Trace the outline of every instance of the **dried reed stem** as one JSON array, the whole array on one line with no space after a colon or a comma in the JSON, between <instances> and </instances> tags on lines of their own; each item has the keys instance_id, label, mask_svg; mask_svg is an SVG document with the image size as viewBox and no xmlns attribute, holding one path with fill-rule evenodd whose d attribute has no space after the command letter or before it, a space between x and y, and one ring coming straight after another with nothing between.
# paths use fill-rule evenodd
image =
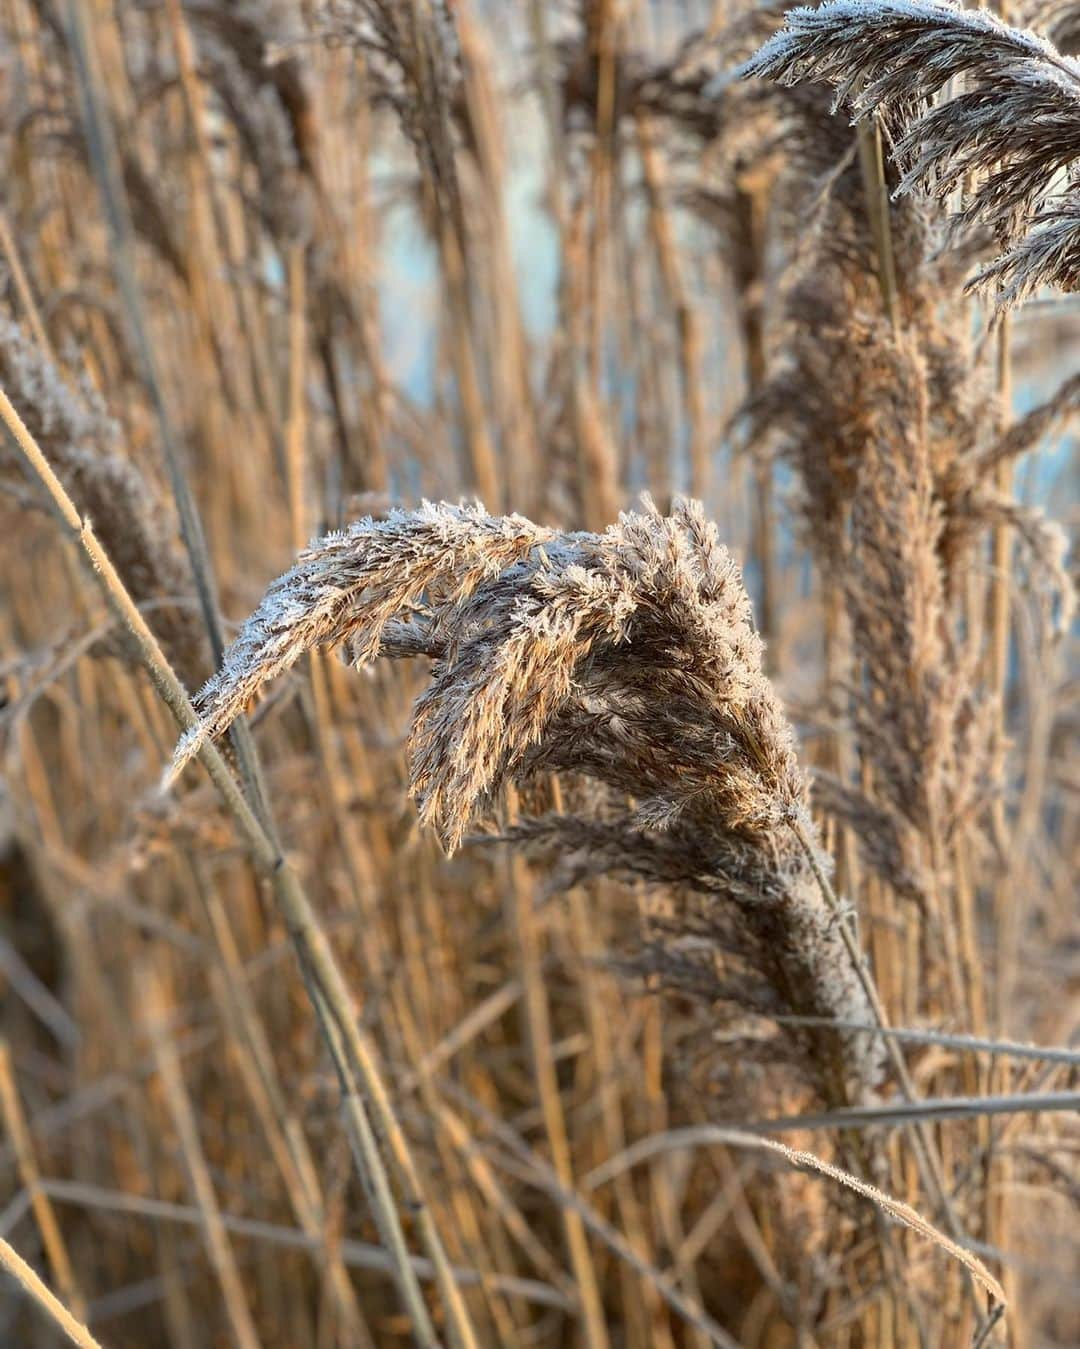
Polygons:
<instances>
[{"instance_id":1,"label":"dried reed stem","mask_svg":"<svg viewBox=\"0 0 1080 1349\"><path fill-rule=\"evenodd\" d=\"M291 246L288 257L289 306L289 349L288 414L286 444L287 492L292 545L298 551L306 541L305 477L306 473L305 447L306 433L305 357L306 343L305 311L306 307L305 244L298 241Z\"/></svg>"},{"instance_id":2,"label":"dried reed stem","mask_svg":"<svg viewBox=\"0 0 1080 1349\"><path fill-rule=\"evenodd\" d=\"M55 364L55 354L44 326L28 280L17 243L6 211L0 210L0 246L7 258L20 302L35 341L48 360Z\"/></svg>"},{"instance_id":3,"label":"dried reed stem","mask_svg":"<svg viewBox=\"0 0 1080 1349\"><path fill-rule=\"evenodd\" d=\"M1055 187L1060 172L1074 162L1080 135L1080 64L1033 33L1012 28L985 10L965 9L943 0L832 0L824 5L790 10L785 25L743 68L744 73L774 77L790 85L809 77L835 84L838 103L850 101L856 119L879 114L893 143L892 154L904 170L900 193L919 184L940 200L950 196L957 181L969 175L976 184L957 217L958 225L984 224L994 229L1007 250L981 270L973 285L998 285L998 303L1007 307L1046 284L1072 290L1080 283L1080 204L1073 184L1060 194ZM934 97L961 72L972 77L969 87L934 104Z\"/></svg>"},{"instance_id":4,"label":"dried reed stem","mask_svg":"<svg viewBox=\"0 0 1080 1349\"><path fill-rule=\"evenodd\" d=\"M895 332L898 322L898 296L889 202L889 191L885 176L881 129L877 120L870 122L860 122L856 132L860 162L864 179L868 212L875 244L878 277L883 307L890 326Z\"/></svg>"},{"instance_id":5,"label":"dried reed stem","mask_svg":"<svg viewBox=\"0 0 1080 1349\"><path fill-rule=\"evenodd\" d=\"M0 1238L0 1266L23 1290L70 1341L82 1349L103 1349L100 1344L81 1321L69 1311L6 1240Z\"/></svg>"},{"instance_id":6,"label":"dried reed stem","mask_svg":"<svg viewBox=\"0 0 1080 1349\"><path fill-rule=\"evenodd\" d=\"M689 435L690 495L699 500L709 500L711 469L706 433L703 391L701 323L688 295L666 201L663 164L652 124L647 114L639 112L635 120L639 153L648 200L650 225L660 273L675 320L680 347L680 376Z\"/></svg>"},{"instance_id":7,"label":"dried reed stem","mask_svg":"<svg viewBox=\"0 0 1080 1349\"><path fill-rule=\"evenodd\" d=\"M83 5L77 0L67 0L68 33L82 101L87 139L113 241L113 262L139 360L156 415L162 447L202 610L215 658L219 658L223 643L223 631L214 596L214 588L206 546L195 504L183 472L179 450L151 342L133 260L134 235L113 128L101 96L102 85L95 52Z\"/></svg>"},{"instance_id":8,"label":"dried reed stem","mask_svg":"<svg viewBox=\"0 0 1080 1349\"><path fill-rule=\"evenodd\" d=\"M6 1040L0 1040L0 1113L15 1156L21 1182L29 1196L35 1219L61 1296L76 1318L85 1319L86 1304L75 1277L69 1254L51 1204L41 1185L41 1178L31 1136L20 1101L12 1067L10 1050Z\"/></svg>"},{"instance_id":9,"label":"dried reed stem","mask_svg":"<svg viewBox=\"0 0 1080 1349\"><path fill-rule=\"evenodd\" d=\"M982 1336L1000 1320L1008 1306L1008 1300L1002 1286L976 1255L936 1228L909 1205L888 1195L869 1183L807 1152L795 1150L775 1140L738 1130L709 1125L689 1128L643 1139L596 1170L588 1179L591 1190L611 1180L619 1173L665 1151L689 1147L721 1145L776 1153L796 1167L804 1167L835 1181L872 1202L890 1217L933 1242L961 1264L990 1298L989 1325L979 1329Z\"/></svg>"}]
</instances>

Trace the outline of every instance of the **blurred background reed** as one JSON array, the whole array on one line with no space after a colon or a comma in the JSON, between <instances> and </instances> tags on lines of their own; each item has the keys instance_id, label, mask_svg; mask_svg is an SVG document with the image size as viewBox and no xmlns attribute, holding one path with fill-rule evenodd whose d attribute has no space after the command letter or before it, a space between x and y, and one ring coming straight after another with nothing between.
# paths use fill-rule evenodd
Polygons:
<instances>
[{"instance_id":1,"label":"blurred background reed","mask_svg":"<svg viewBox=\"0 0 1080 1349\"><path fill-rule=\"evenodd\" d=\"M1077 710L1059 527L1077 519L1073 440L1080 310L1070 294L1041 289L1002 320L963 281L1000 250L983 224L945 235L962 190L890 197L899 178L870 122L855 131L825 86L731 77L783 21L781 5L508 0L0 0L0 384L102 544L179 674L194 693L267 587L311 537L391 506L466 498L558 528L602 530L647 490L664 513L680 493L699 499L744 571L771 676L815 776L814 811L890 1023L905 1030L867 1102L960 1096L999 1102L962 1119L838 1130L816 1076L792 1061L800 1030L739 989L745 966L715 938L701 897L485 846L445 855L406 797L405 732L426 672L399 662L356 673L314 652L253 706L249 731L226 754L264 803L337 959L429 1207L421 1214L392 1166L395 1206L430 1323L426 1332L352 1161L338 1075L269 888L204 773L158 790L177 732L73 542L6 434L0 457L3 778L0 782L0 1231L104 1344L356 1346L438 1342L555 1347L963 1345L984 1325L985 1301L955 1262L827 1180L704 1137L618 1164L634 1143L679 1129L816 1113L820 1125L781 1137L862 1173L982 1256L1010 1295L1000 1343L1062 1347L1079 1341L1076 1116L1000 1100L1076 1089ZM39 1307L3 1284L0 1342L50 1346L59 1333ZM1011 7L1068 52L1080 45L1080 7ZM457 1273L460 1307L432 1271L426 1219ZM503 826L538 808L526 791L498 808ZM1040 1058L1002 1041L1061 1047ZM383 1119L374 1146L398 1159Z\"/></svg>"}]
</instances>

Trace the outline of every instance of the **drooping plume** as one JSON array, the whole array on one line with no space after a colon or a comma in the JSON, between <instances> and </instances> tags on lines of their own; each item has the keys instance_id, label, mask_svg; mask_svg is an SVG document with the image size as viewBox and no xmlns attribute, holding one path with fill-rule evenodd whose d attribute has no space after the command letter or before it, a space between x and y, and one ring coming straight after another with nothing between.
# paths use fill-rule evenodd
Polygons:
<instances>
[{"instance_id":1,"label":"drooping plume","mask_svg":"<svg viewBox=\"0 0 1080 1349\"><path fill-rule=\"evenodd\" d=\"M790 85L809 78L835 85L838 104L849 105L856 119L879 114L902 174L900 193L919 186L943 201L964 181L972 184L955 222L959 226L984 225L1008 247L977 275L973 284L1001 283L1000 303L1013 304L1044 284L1072 291L1080 282L1080 206L1070 172L1080 154L1080 64L1034 33L1013 29L985 9L963 9L942 0L834 0L829 5L791 10L785 26L743 67L743 74L776 78ZM965 77L956 92L932 103L958 75Z\"/></svg>"},{"instance_id":2,"label":"drooping plume","mask_svg":"<svg viewBox=\"0 0 1080 1349\"><path fill-rule=\"evenodd\" d=\"M424 818L452 851L503 784L558 772L593 779L605 785L602 808L525 823L513 837L556 854L584 849L586 870L636 876L707 896L704 922L713 942L713 996L721 996L734 971L717 958L735 959L742 1003L766 1014L789 1010L865 1023L870 1013L802 841L817 838L807 810L808 782L798 762L792 731L762 667L762 648L739 569L695 504L678 503L668 518L652 509L625 514L601 535L541 530L520 517L491 517L478 507L432 506L361 522L312 546L272 587L198 700L202 723L177 749L178 770L208 737L220 735L263 685L313 647L346 644L355 663L422 654L435 660L431 683L416 702L409 740L410 788ZM813 1062L832 1066L817 1083L828 1098L865 1086L877 1074L878 1056L864 1042L828 1032Z\"/></svg>"}]
</instances>

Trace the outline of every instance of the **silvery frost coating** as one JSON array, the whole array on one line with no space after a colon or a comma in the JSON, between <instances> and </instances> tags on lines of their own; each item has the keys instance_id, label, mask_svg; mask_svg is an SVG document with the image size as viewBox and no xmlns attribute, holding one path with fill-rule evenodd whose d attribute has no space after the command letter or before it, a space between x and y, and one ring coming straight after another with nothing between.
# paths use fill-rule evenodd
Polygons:
<instances>
[{"instance_id":1,"label":"silvery frost coating","mask_svg":"<svg viewBox=\"0 0 1080 1349\"><path fill-rule=\"evenodd\" d=\"M262 685L315 646L345 645L358 666L381 656L433 659L432 680L416 702L409 739L410 787L424 818L452 851L504 783L559 772L603 784L588 808L525 820L502 836L570 863L574 878L605 872L637 877L695 895L695 951L697 987L705 959L714 997L737 987L740 1005L765 1014L796 1012L866 1024L873 1016L792 822L817 843L791 729L762 667L762 647L740 571L695 503L679 502L665 519L652 506L624 515L602 534L555 532L516 516L490 517L478 506L433 505L359 522L312 545L270 589L199 699L201 727L177 746L177 768L231 723ZM879 1058L868 1037L815 1032L817 1083L833 1101L855 1094L877 1077ZM686 965L672 950L670 969Z\"/></svg>"},{"instance_id":2,"label":"silvery frost coating","mask_svg":"<svg viewBox=\"0 0 1080 1349\"><path fill-rule=\"evenodd\" d=\"M966 180L973 184L954 222L960 227L980 224L1009 246L977 274L974 285L1000 284L1000 303L1013 304L1044 284L1073 291L1080 281L1080 212L1074 166L1080 155L1080 64L1034 33L1013 29L987 11L919 0L836 0L821 7L791 10L784 26L743 66L742 74L775 78L789 85L810 78L835 85L837 104L849 105L856 119L878 113L902 173L899 193L918 185L943 200Z\"/></svg>"}]
</instances>

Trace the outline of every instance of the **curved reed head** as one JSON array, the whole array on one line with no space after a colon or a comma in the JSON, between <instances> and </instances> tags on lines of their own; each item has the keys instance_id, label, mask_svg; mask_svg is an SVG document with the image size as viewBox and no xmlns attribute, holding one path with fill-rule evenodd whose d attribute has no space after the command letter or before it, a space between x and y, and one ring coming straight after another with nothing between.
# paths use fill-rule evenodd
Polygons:
<instances>
[{"instance_id":1,"label":"curved reed head","mask_svg":"<svg viewBox=\"0 0 1080 1349\"><path fill-rule=\"evenodd\" d=\"M1007 246L1003 254L977 276L973 284L1003 283L999 303L1009 305L1045 284L1072 291L1080 281L1080 233L1074 184L1059 187L1058 179L1080 156L1080 64L1034 33L1013 28L985 9L964 9L943 0L834 0L826 5L790 10L785 25L742 67L743 74L774 78L790 85L810 78L836 87L836 103L848 105L856 119L877 114L892 142L892 153L903 172L899 193L919 185L941 201L951 196L958 182L972 184L956 220L957 226L984 225ZM942 92L957 75L966 77L960 92Z\"/></svg>"}]
</instances>

